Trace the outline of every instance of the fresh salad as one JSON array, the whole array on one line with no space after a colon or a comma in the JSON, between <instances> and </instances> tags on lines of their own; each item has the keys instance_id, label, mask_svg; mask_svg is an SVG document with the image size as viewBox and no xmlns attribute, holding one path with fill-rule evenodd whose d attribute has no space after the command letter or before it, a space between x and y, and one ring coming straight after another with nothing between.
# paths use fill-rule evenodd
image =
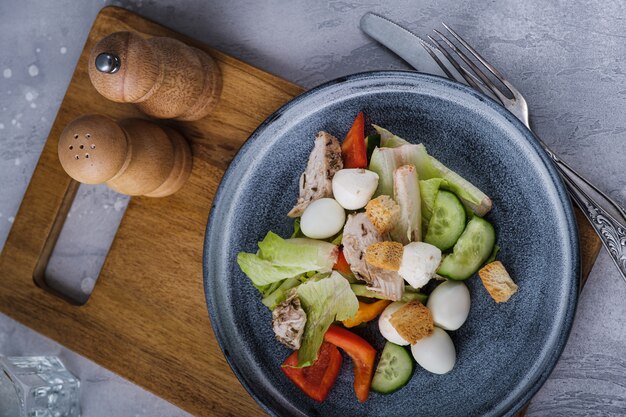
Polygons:
<instances>
[{"instance_id":1,"label":"fresh salad","mask_svg":"<svg viewBox=\"0 0 626 417\"><path fill-rule=\"evenodd\" d=\"M448 332L458 330L467 319L470 308L470 293L464 282L477 272L487 291L497 303L505 302L518 290L503 265L495 259L498 249L494 227L482 217L491 209L492 203L488 195L428 154L423 144L412 144L381 127L372 124L372 134L366 136L364 114L359 113L342 143L327 131L317 133L306 169L299 178L299 198L288 216L294 219L294 233L288 237L282 237L270 231L259 244L257 253L238 253L237 263L261 294L263 304L272 311L272 325L277 341L294 351L282 364L283 373L308 396L317 401L324 401L335 383L343 360L339 348L351 358L354 370L354 388L358 402L366 401L370 391L385 394L396 391L408 383L414 371L414 361L427 372L444 375L455 367L456 351ZM387 341L380 354L366 340L349 330L375 320L381 334Z\"/></svg>"}]
</instances>

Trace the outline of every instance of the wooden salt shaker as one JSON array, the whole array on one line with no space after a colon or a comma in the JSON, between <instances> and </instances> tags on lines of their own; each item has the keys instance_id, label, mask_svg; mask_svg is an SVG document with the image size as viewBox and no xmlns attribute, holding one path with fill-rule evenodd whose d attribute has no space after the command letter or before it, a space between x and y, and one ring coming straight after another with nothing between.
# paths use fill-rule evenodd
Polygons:
<instances>
[{"instance_id":1,"label":"wooden salt shaker","mask_svg":"<svg viewBox=\"0 0 626 417\"><path fill-rule=\"evenodd\" d=\"M86 115L78 118L68 124L62 133L58 145L58 153L61 164L66 172L77 181L88 184L106 183L112 190L129 195L143 195L151 197L162 197L172 194L182 187L189 176L192 166L192 157L188 143L179 133L169 127L161 127L146 120L128 119L118 123L104 116L98 115Z\"/></svg>"},{"instance_id":2,"label":"wooden salt shaker","mask_svg":"<svg viewBox=\"0 0 626 417\"><path fill-rule=\"evenodd\" d=\"M115 102L134 103L146 114L156 118L172 118L183 121L199 120L209 114L216 104L221 93L222 81L218 66L208 54L174 39L163 37L156 37L145 39L133 32L115 32L99 41L91 52L88 71L92 84L101 95Z\"/></svg>"}]
</instances>

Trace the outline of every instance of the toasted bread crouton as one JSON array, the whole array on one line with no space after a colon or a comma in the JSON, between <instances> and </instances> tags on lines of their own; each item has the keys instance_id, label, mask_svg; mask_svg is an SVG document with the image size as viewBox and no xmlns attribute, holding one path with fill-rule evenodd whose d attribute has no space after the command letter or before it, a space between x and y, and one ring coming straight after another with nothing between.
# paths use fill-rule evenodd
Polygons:
<instances>
[{"instance_id":1,"label":"toasted bread crouton","mask_svg":"<svg viewBox=\"0 0 626 417\"><path fill-rule=\"evenodd\" d=\"M387 233L394 228L400 215L400 208L392 198L386 195L382 195L369 201L366 207L366 213L369 220L381 234Z\"/></svg>"},{"instance_id":2,"label":"toasted bread crouton","mask_svg":"<svg viewBox=\"0 0 626 417\"><path fill-rule=\"evenodd\" d=\"M432 334L434 330L434 325L432 315L429 309L419 302L414 300L405 305L393 314L390 318L390 322L400 336L411 344L415 343L419 340Z\"/></svg>"},{"instance_id":3,"label":"toasted bread crouton","mask_svg":"<svg viewBox=\"0 0 626 417\"><path fill-rule=\"evenodd\" d=\"M500 261L494 261L485 266L479 271L479 275L484 286L494 300L498 303L507 302L512 295L517 292L518 287L511 278L503 265Z\"/></svg>"},{"instance_id":4,"label":"toasted bread crouton","mask_svg":"<svg viewBox=\"0 0 626 417\"><path fill-rule=\"evenodd\" d=\"M365 262L369 265L388 270L397 271L399 270L403 253L403 245L398 242L384 241L386 242L379 242L371 244L366 248L365 255Z\"/></svg>"}]
</instances>

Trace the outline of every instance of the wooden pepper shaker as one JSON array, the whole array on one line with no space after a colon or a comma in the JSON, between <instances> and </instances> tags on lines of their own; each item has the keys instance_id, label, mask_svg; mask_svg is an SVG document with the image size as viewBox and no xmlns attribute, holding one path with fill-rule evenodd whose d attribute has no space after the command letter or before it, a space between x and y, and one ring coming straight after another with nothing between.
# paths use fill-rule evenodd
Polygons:
<instances>
[{"instance_id":1,"label":"wooden pepper shaker","mask_svg":"<svg viewBox=\"0 0 626 417\"><path fill-rule=\"evenodd\" d=\"M146 114L156 118L172 118L184 121L198 120L208 115L217 103L221 90L222 83L219 68L213 59L206 53L172 38L156 37L145 39L133 32L116 32L99 41L91 52L88 71L92 84L101 95L115 102L134 103Z\"/></svg>"},{"instance_id":2,"label":"wooden pepper shaker","mask_svg":"<svg viewBox=\"0 0 626 417\"><path fill-rule=\"evenodd\" d=\"M78 118L68 124L62 133L58 145L58 153L61 164L66 172L77 181L88 184L106 183L112 190L129 195L143 195L151 197L163 197L171 194L180 189L189 176L192 166L192 157L188 142L176 131L167 127L161 127L148 121L139 119L128 119L117 123L109 118L101 115L87 115Z\"/></svg>"}]
</instances>

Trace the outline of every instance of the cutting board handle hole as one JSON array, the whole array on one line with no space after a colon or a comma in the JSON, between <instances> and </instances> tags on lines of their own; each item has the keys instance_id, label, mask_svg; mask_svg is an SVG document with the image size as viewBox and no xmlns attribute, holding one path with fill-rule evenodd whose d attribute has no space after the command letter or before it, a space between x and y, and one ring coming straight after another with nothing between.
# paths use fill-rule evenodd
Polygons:
<instances>
[{"instance_id":1,"label":"cutting board handle hole","mask_svg":"<svg viewBox=\"0 0 626 417\"><path fill-rule=\"evenodd\" d=\"M42 255L33 277L36 285L75 305L82 305L87 302L98 280L99 275L129 201L130 197L116 193L104 185L88 185L75 183L70 187L77 188L66 193L65 199L46 246L48 247ZM85 154L85 158L89 158L89 154Z\"/></svg>"}]
</instances>

